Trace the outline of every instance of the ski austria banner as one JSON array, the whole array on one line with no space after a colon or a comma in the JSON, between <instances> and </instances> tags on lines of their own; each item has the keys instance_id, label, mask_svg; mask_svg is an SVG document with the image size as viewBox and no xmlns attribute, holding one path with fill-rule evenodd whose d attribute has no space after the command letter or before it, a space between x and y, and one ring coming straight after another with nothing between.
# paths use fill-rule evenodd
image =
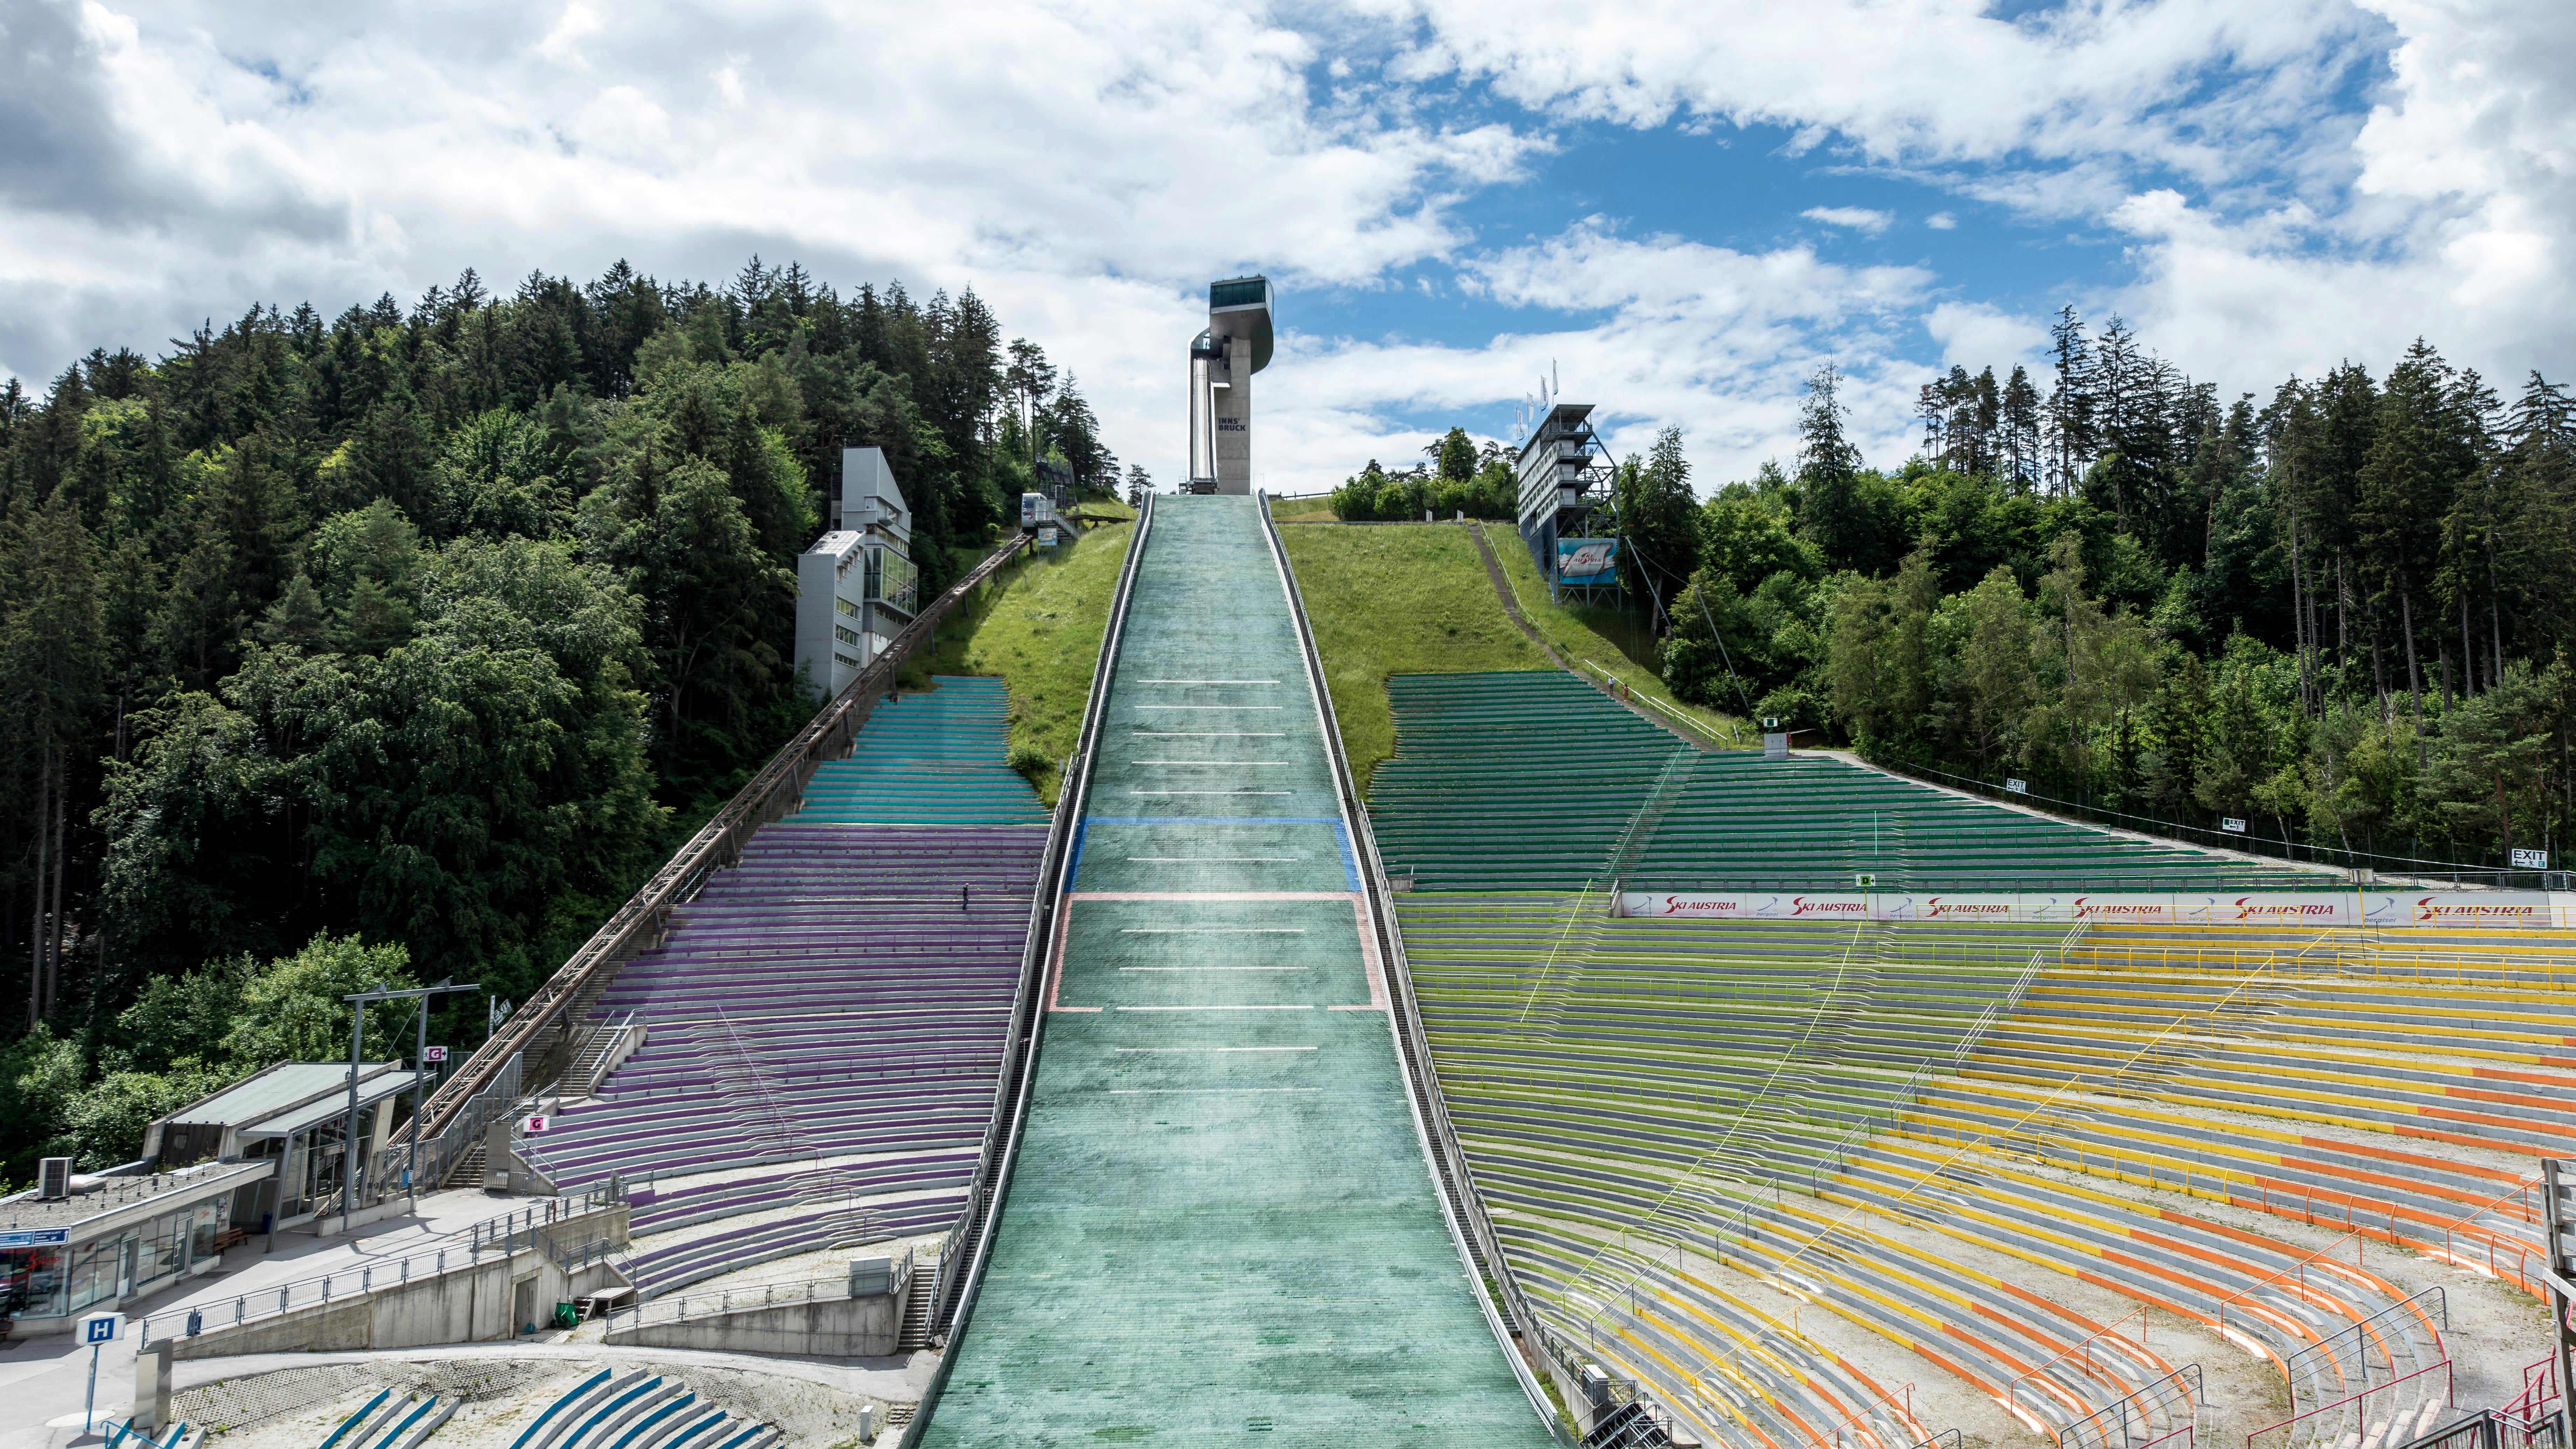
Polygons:
<instances>
[{"instance_id":1,"label":"ski austria banner","mask_svg":"<svg viewBox=\"0 0 2576 1449\"><path fill-rule=\"evenodd\" d=\"M1557 543L1557 582L1562 584L1607 585L1615 581L1616 539L1558 538Z\"/></svg>"},{"instance_id":2,"label":"ski austria banner","mask_svg":"<svg viewBox=\"0 0 2576 1449\"><path fill-rule=\"evenodd\" d=\"M1718 919L1922 921L1953 920L2071 924L2080 922L2226 926L2300 926L2576 928L2576 894L2533 891L2398 891L2378 888L2336 892L2014 894L2010 893L1784 892L1622 892L1618 902L1619 915Z\"/></svg>"}]
</instances>

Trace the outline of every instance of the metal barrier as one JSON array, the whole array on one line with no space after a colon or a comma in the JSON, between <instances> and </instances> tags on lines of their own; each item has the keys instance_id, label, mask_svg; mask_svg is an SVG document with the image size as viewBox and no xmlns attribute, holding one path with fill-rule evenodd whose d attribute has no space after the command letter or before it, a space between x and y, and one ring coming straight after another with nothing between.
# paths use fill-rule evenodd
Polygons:
<instances>
[{"instance_id":1,"label":"metal barrier","mask_svg":"<svg viewBox=\"0 0 2576 1449\"><path fill-rule=\"evenodd\" d=\"M1043 1025L1044 978L1058 921L1056 904L1071 881L1062 879L1088 787L1088 763L1096 747L1099 724L1135 578L1151 528L1154 505L1150 496L1131 536L1105 626L1075 754L1064 762L1059 796L1040 870L1033 883L1030 919L1011 1017L1011 1031L966 1210L942 1251L931 1320L944 1342L953 1342L971 1312L973 1290L991 1250L991 1224L1001 1210L1026 1113ZM949 1356L943 1354L932 1393L925 1394L916 1422L926 1424L937 1386L944 1383Z\"/></svg>"},{"instance_id":2,"label":"metal barrier","mask_svg":"<svg viewBox=\"0 0 2576 1449\"><path fill-rule=\"evenodd\" d=\"M1264 497L1256 503L1276 568L1288 597L1310 689L1315 698L1342 817L1347 823L1363 886L1362 899L1392 1011L1390 1024L1406 1076L1408 1101L1449 1229L1471 1282L1480 1290L1473 1295L1534 1409L1553 1434L1563 1435L1550 1399L1511 1340L1534 1321L1527 1299L1502 1252L1446 1109L1413 991L1387 875L1364 807L1355 794L1336 714L1302 594ZM1495 1290L1489 1294L1477 1280L1479 1267Z\"/></svg>"},{"instance_id":3,"label":"metal barrier","mask_svg":"<svg viewBox=\"0 0 2576 1449\"><path fill-rule=\"evenodd\" d=\"M932 1288L931 1321L941 1353L899 1449L916 1449L955 1362L954 1347L971 1317L976 1289L992 1248L991 1226L1003 1208L1027 1115L1044 1020L1044 977L1058 920L1056 903L1071 881L1063 879L1075 825L1088 792L1089 770L1134 580L1153 523L1153 498L1149 495L1123 559L1087 698L1076 753L1064 762L1059 800L1033 893L1029 931L1011 1018L1011 1033L967 1208L943 1242Z\"/></svg>"},{"instance_id":4,"label":"metal barrier","mask_svg":"<svg viewBox=\"0 0 2576 1449\"><path fill-rule=\"evenodd\" d=\"M521 1096L523 1056L513 1052L487 1086L472 1095L439 1132L420 1144L416 1170L409 1138L397 1134L392 1145L374 1154L367 1162L361 1178L360 1202L373 1204L408 1190L413 1183L431 1188L443 1183L459 1162L484 1140L485 1131L494 1121L512 1112Z\"/></svg>"},{"instance_id":5,"label":"metal barrier","mask_svg":"<svg viewBox=\"0 0 2576 1449\"><path fill-rule=\"evenodd\" d=\"M622 1204L623 1186L614 1180L568 1197L553 1199L479 1222L441 1242L395 1258L372 1260L348 1268L238 1295L229 1303L203 1304L166 1310L143 1317L136 1328L138 1345L230 1327L475 1266L488 1251L505 1255L545 1243L538 1230ZM545 1250L560 1264L566 1259L548 1245Z\"/></svg>"},{"instance_id":6,"label":"metal barrier","mask_svg":"<svg viewBox=\"0 0 2576 1449\"><path fill-rule=\"evenodd\" d=\"M711 1292L671 1295L619 1305L601 1316L608 1332L621 1332L648 1326L812 1302L830 1302L878 1294L855 1292L859 1282L854 1272L831 1277L735 1286ZM915 1274L915 1255L909 1246L893 1261L887 1291L900 1306Z\"/></svg>"}]
</instances>

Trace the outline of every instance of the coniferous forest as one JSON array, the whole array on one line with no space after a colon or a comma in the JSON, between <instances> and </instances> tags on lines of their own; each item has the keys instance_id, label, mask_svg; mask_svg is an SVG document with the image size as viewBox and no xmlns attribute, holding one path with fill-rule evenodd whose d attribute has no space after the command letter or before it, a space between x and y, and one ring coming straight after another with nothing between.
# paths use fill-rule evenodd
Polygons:
<instances>
[{"instance_id":1,"label":"coniferous forest","mask_svg":"<svg viewBox=\"0 0 2576 1449\"><path fill-rule=\"evenodd\" d=\"M2576 404L2536 372L2508 394L2419 341L2376 376L2356 362L2236 398L2180 374L2115 319L2094 336L2070 308L2054 326L2053 377L1955 368L1920 390L1921 451L1893 473L1867 468L1845 431L1844 382L1828 365L1809 382L1799 456L1693 506L1677 434L1620 468L1618 495L1638 588L1669 621L1662 666L1677 695L1812 730L1800 743L1844 742L1893 765L1992 783L2018 776L2034 794L2098 817L2386 873L2539 885L2541 876L2501 874L2517 850L2543 850L2556 870L2576 815L2576 663Z\"/></svg>"},{"instance_id":2,"label":"coniferous forest","mask_svg":"<svg viewBox=\"0 0 2576 1449\"><path fill-rule=\"evenodd\" d=\"M130 1158L146 1121L244 1068L347 1052L346 990L454 978L520 1000L806 719L814 698L789 657L797 554L814 539L843 445L885 447L915 516L914 552L927 598L985 553L1044 454L1092 488L1119 481L1074 379L1003 327L973 291L916 302L899 284L847 294L756 258L726 286L661 283L620 263L588 284L534 274L501 297L470 272L406 309L389 295L337 315L268 306L174 342L162 357L94 350L35 397L14 380L0 387L0 934L17 1029L0 1057L0 1178L23 1184L40 1152L74 1152L85 1170ZM436 1041L479 1042L485 1005L470 998L437 1017ZM372 1031L410 1036L402 1013L379 1007Z\"/></svg>"}]
</instances>

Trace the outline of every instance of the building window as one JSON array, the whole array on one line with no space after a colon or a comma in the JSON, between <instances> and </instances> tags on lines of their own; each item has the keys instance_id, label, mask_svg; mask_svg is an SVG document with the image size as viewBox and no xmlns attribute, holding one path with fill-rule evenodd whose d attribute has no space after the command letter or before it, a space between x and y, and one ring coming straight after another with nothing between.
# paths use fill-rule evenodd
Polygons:
<instances>
[{"instance_id":1,"label":"building window","mask_svg":"<svg viewBox=\"0 0 2576 1449\"><path fill-rule=\"evenodd\" d=\"M836 638L842 642L857 647L861 643L859 633L845 626L835 624L834 631Z\"/></svg>"},{"instance_id":2,"label":"building window","mask_svg":"<svg viewBox=\"0 0 2576 1449\"><path fill-rule=\"evenodd\" d=\"M834 601L837 612L841 615L855 617L859 615L861 611L859 605L848 599L836 596Z\"/></svg>"},{"instance_id":3,"label":"building window","mask_svg":"<svg viewBox=\"0 0 2576 1449\"><path fill-rule=\"evenodd\" d=\"M909 616L917 611L917 570L914 564L902 554L882 546L872 546L866 549L865 594L868 599L884 603Z\"/></svg>"},{"instance_id":4,"label":"building window","mask_svg":"<svg viewBox=\"0 0 2576 1449\"><path fill-rule=\"evenodd\" d=\"M862 668L861 661L846 654L841 653L836 650L834 654L835 660L841 665L854 670Z\"/></svg>"},{"instance_id":5,"label":"building window","mask_svg":"<svg viewBox=\"0 0 2576 1449\"><path fill-rule=\"evenodd\" d=\"M0 1312L16 1318L58 1317L69 1313L64 1296L67 1249L55 1245L0 1251Z\"/></svg>"}]
</instances>

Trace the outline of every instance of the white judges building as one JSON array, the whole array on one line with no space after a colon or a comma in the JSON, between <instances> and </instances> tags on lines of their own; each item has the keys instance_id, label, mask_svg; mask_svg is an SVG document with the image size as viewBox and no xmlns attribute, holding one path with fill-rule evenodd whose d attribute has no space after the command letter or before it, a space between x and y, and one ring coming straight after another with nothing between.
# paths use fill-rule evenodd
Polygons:
<instances>
[{"instance_id":1,"label":"white judges building","mask_svg":"<svg viewBox=\"0 0 2576 1449\"><path fill-rule=\"evenodd\" d=\"M826 699L837 696L916 614L919 605L917 571L910 557L911 516L883 451L875 447L843 448L841 486L831 506L828 530L799 559L795 660Z\"/></svg>"}]
</instances>

